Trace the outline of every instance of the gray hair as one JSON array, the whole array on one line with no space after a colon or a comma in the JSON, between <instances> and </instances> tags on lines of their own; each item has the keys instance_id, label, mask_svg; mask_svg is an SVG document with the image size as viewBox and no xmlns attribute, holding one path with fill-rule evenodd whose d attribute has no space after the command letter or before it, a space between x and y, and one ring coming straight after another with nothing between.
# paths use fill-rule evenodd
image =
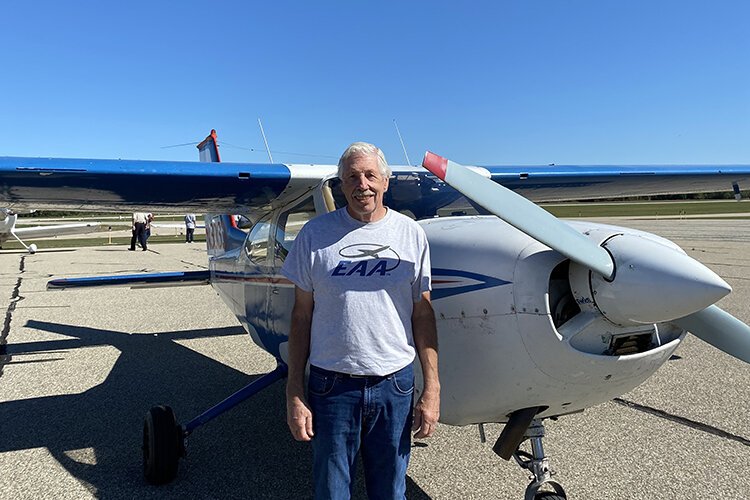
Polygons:
<instances>
[{"instance_id":1,"label":"gray hair","mask_svg":"<svg viewBox=\"0 0 750 500\"><path fill-rule=\"evenodd\" d=\"M387 178L391 176L392 171L388 164L382 151L374 145L366 142L355 142L348 146L340 158L338 164L338 177L343 180L342 178L343 172L346 167L354 157L363 156L375 156L378 161L378 165L380 173Z\"/></svg>"}]
</instances>

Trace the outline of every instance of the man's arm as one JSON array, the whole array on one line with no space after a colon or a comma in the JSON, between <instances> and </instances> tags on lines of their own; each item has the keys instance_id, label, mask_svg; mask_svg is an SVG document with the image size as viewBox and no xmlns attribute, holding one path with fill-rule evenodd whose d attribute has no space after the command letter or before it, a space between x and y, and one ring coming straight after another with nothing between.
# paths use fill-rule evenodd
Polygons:
<instances>
[{"instance_id":1,"label":"man's arm","mask_svg":"<svg viewBox=\"0 0 750 500\"><path fill-rule=\"evenodd\" d=\"M295 286L295 301L292 312L288 346L289 350L288 369L288 376L286 388L287 408L287 423L294 438L299 441L310 441L313 436L312 414L304 396L304 380L305 368L309 355L311 326L314 303L312 292L307 292Z\"/></svg>"},{"instance_id":2,"label":"man's arm","mask_svg":"<svg viewBox=\"0 0 750 500\"><path fill-rule=\"evenodd\" d=\"M423 292L421 301L414 304L412 316L412 326L415 345L423 372L424 386L423 392L414 409L414 421L412 430L417 431L414 438L424 438L432 436L437 426L440 410L440 385L438 371L438 347L435 316L431 305L429 292Z\"/></svg>"}]
</instances>

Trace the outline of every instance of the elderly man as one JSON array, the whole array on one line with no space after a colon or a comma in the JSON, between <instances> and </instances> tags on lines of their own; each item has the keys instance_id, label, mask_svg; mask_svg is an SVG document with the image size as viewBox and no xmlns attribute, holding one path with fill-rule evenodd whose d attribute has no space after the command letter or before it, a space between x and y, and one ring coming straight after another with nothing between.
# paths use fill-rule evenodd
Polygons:
<instances>
[{"instance_id":1,"label":"elderly man","mask_svg":"<svg viewBox=\"0 0 750 500\"><path fill-rule=\"evenodd\" d=\"M132 218L132 235L129 250L134 252L137 240L143 251L147 251L146 234L146 227L148 220L148 215L145 213L133 213Z\"/></svg>"},{"instance_id":2,"label":"elderly man","mask_svg":"<svg viewBox=\"0 0 750 500\"><path fill-rule=\"evenodd\" d=\"M430 263L428 243L423 229L409 218L383 205L391 172L381 151L372 144L357 142L348 147L340 159L338 172L348 206L314 219L303 227L281 270L295 285L295 298L289 340L289 374L287 386L287 422L295 440L312 441L314 457L313 471L315 498L350 498L357 453L361 452L368 495L371 499L405 498L405 477L411 445L411 429L419 439L433 435L439 416L440 387L437 363L437 340L434 315L430 302ZM424 392L413 407L414 378L412 364L418 354L424 379ZM310 363L307 398L303 387L306 361Z\"/></svg>"}]
</instances>

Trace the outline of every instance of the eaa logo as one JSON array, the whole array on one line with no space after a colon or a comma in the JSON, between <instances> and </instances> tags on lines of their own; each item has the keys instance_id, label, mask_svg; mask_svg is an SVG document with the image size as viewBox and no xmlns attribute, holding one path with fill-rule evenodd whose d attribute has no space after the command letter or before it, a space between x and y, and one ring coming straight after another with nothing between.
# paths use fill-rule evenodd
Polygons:
<instances>
[{"instance_id":1,"label":"eaa logo","mask_svg":"<svg viewBox=\"0 0 750 500\"><path fill-rule=\"evenodd\" d=\"M331 274L333 276L349 276L356 275L365 277L374 275L385 276L390 272L396 269L401 262L400 257L389 245L384 245L373 243L359 243L342 248L338 254L348 260L341 260Z\"/></svg>"}]
</instances>

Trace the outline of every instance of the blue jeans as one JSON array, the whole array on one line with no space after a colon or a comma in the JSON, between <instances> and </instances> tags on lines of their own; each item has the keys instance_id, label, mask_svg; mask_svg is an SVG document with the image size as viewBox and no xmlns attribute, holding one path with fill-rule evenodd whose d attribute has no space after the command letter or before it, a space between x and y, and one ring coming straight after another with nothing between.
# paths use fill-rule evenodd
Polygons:
<instances>
[{"instance_id":1,"label":"blue jeans","mask_svg":"<svg viewBox=\"0 0 750 500\"><path fill-rule=\"evenodd\" d=\"M351 499L357 454L361 449L367 493L370 500L405 499L405 479L411 448L412 405L414 386L413 368L410 364L398 372L384 377L355 377L325 370L311 365L308 386L308 402L313 414L314 436L312 441L314 457L313 469L315 499Z\"/></svg>"}]
</instances>

